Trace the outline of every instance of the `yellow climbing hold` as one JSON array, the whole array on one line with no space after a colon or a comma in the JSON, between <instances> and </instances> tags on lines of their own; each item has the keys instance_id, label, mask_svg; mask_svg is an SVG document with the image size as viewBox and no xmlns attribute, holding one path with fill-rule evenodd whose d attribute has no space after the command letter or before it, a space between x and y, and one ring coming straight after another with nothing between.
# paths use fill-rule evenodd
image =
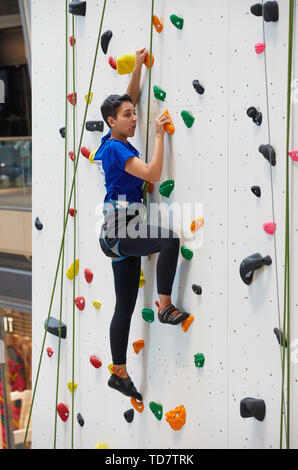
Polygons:
<instances>
[{"instance_id":1,"label":"yellow climbing hold","mask_svg":"<svg viewBox=\"0 0 298 470\"><path fill-rule=\"evenodd\" d=\"M73 262L67 271L67 273L66 273L69 280L73 280L74 276L76 276L78 274L79 268L79 259L75 260L75 268Z\"/></svg>"},{"instance_id":2,"label":"yellow climbing hold","mask_svg":"<svg viewBox=\"0 0 298 470\"><path fill-rule=\"evenodd\" d=\"M68 388L71 393L73 390L75 391L77 387L77 383L68 382Z\"/></svg>"},{"instance_id":3,"label":"yellow climbing hold","mask_svg":"<svg viewBox=\"0 0 298 470\"><path fill-rule=\"evenodd\" d=\"M97 301L93 301L93 305L98 311L100 309L101 305L101 303Z\"/></svg>"},{"instance_id":4,"label":"yellow climbing hold","mask_svg":"<svg viewBox=\"0 0 298 470\"><path fill-rule=\"evenodd\" d=\"M113 365L113 363L112 363L108 365L108 369L109 369L111 375L113 373L112 369Z\"/></svg>"},{"instance_id":5,"label":"yellow climbing hold","mask_svg":"<svg viewBox=\"0 0 298 470\"><path fill-rule=\"evenodd\" d=\"M93 94L94 93L90 92L89 99L89 104L92 102ZM84 96L87 103L88 98L88 94Z\"/></svg>"},{"instance_id":6,"label":"yellow climbing hold","mask_svg":"<svg viewBox=\"0 0 298 470\"><path fill-rule=\"evenodd\" d=\"M143 269L141 268L140 278L139 283L139 288L143 287L146 282L146 280L143 274Z\"/></svg>"},{"instance_id":7,"label":"yellow climbing hold","mask_svg":"<svg viewBox=\"0 0 298 470\"><path fill-rule=\"evenodd\" d=\"M89 159L90 163L94 163L94 158L96 153L98 149L98 148L94 150L89 154Z\"/></svg>"},{"instance_id":8,"label":"yellow climbing hold","mask_svg":"<svg viewBox=\"0 0 298 470\"><path fill-rule=\"evenodd\" d=\"M107 449L109 448L107 444L102 442L99 442L95 445L95 449Z\"/></svg>"},{"instance_id":9,"label":"yellow climbing hold","mask_svg":"<svg viewBox=\"0 0 298 470\"><path fill-rule=\"evenodd\" d=\"M135 64L135 60L136 58L135 54L123 54L117 58L116 65L117 63L117 70L118 74L122 75L123 74L128 74L132 72L134 68Z\"/></svg>"}]
</instances>

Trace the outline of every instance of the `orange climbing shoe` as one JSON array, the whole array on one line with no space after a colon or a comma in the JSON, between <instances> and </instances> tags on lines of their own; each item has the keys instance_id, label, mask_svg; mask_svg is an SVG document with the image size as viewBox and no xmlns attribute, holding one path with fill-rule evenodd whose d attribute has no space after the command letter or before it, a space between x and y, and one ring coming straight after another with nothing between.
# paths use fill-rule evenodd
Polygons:
<instances>
[{"instance_id":1,"label":"orange climbing shoe","mask_svg":"<svg viewBox=\"0 0 298 470\"><path fill-rule=\"evenodd\" d=\"M158 309L158 316L159 320L161 323L165 323L173 325L177 325L185 321L190 315L186 312L182 312L172 304L169 302L165 304L162 310L160 310L160 306L158 300L154 303L157 305Z\"/></svg>"},{"instance_id":2,"label":"orange climbing shoe","mask_svg":"<svg viewBox=\"0 0 298 470\"><path fill-rule=\"evenodd\" d=\"M128 375L124 378L121 377L115 373L114 368L112 365L111 369L113 373L112 374L108 382L108 386L118 391L126 396L134 398L142 402L142 395L138 392L133 383L131 379ZM122 369L121 368L119 371L120 375L122 371Z\"/></svg>"}]
</instances>

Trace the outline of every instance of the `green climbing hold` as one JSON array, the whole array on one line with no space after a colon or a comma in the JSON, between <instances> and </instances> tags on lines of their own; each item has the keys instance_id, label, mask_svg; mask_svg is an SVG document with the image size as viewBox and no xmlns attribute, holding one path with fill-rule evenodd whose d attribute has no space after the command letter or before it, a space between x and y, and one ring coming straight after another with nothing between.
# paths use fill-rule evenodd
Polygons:
<instances>
[{"instance_id":1,"label":"green climbing hold","mask_svg":"<svg viewBox=\"0 0 298 470\"><path fill-rule=\"evenodd\" d=\"M191 128L195 120L195 118L187 111L183 111L182 110L181 115L185 124L188 128Z\"/></svg>"},{"instance_id":2,"label":"green climbing hold","mask_svg":"<svg viewBox=\"0 0 298 470\"><path fill-rule=\"evenodd\" d=\"M195 354L194 357L195 366L198 367L202 367L204 366L205 358L203 354L201 353L197 353L199 354Z\"/></svg>"},{"instance_id":3,"label":"green climbing hold","mask_svg":"<svg viewBox=\"0 0 298 470\"><path fill-rule=\"evenodd\" d=\"M142 316L145 321L149 322L153 322L154 320L154 312L153 310L148 308L144 308L143 310L142 308Z\"/></svg>"},{"instance_id":4,"label":"green climbing hold","mask_svg":"<svg viewBox=\"0 0 298 470\"><path fill-rule=\"evenodd\" d=\"M173 14L173 15L170 16L170 19L173 25L178 29L182 30L183 28L184 21L183 18L178 17L178 16Z\"/></svg>"},{"instance_id":5,"label":"green climbing hold","mask_svg":"<svg viewBox=\"0 0 298 470\"><path fill-rule=\"evenodd\" d=\"M184 258L188 260L191 260L193 256L193 251L187 248L183 245L181 247L181 253Z\"/></svg>"},{"instance_id":6,"label":"green climbing hold","mask_svg":"<svg viewBox=\"0 0 298 470\"><path fill-rule=\"evenodd\" d=\"M166 92L162 90L162 89L157 86L154 86L153 89L154 94L155 98L159 100L164 101L166 96Z\"/></svg>"},{"instance_id":7,"label":"green climbing hold","mask_svg":"<svg viewBox=\"0 0 298 470\"><path fill-rule=\"evenodd\" d=\"M161 420L163 415L163 409L162 405L156 403L152 401L149 404L150 409L158 420Z\"/></svg>"},{"instance_id":8,"label":"green climbing hold","mask_svg":"<svg viewBox=\"0 0 298 470\"><path fill-rule=\"evenodd\" d=\"M166 197L169 197L174 187L174 180L167 180L160 185L159 190L160 194Z\"/></svg>"}]
</instances>

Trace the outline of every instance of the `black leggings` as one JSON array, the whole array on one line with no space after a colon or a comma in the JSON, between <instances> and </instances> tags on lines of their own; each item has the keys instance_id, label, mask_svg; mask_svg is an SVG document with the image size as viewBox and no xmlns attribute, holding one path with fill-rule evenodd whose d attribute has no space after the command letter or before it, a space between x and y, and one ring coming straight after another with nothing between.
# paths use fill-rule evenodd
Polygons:
<instances>
[{"instance_id":1,"label":"black leggings","mask_svg":"<svg viewBox=\"0 0 298 470\"><path fill-rule=\"evenodd\" d=\"M180 240L177 234L170 230L159 227L155 227L157 230L157 237L150 233L152 226L147 225L147 236L140 238L120 238L118 247L120 254L127 257L123 259L113 261L112 264L116 297L115 311L110 326L110 340L113 363L115 365L126 364L126 355L131 319L135 307L139 286L141 263L141 256L145 256L151 254L159 252L156 271L157 275L157 288L158 294L171 295L173 282L175 276L179 251Z\"/></svg>"}]
</instances>

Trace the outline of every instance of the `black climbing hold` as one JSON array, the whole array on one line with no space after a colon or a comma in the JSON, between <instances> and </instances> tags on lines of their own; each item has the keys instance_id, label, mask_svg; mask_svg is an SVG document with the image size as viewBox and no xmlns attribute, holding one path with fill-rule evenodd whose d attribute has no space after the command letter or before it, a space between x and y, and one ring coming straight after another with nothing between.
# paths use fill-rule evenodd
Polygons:
<instances>
[{"instance_id":1,"label":"black climbing hold","mask_svg":"<svg viewBox=\"0 0 298 470\"><path fill-rule=\"evenodd\" d=\"M113 35L112 31L110 30L108 30L104 32L101 37L101 46L104 53L105 54L106 54L108 49L109 43Z\"/></svg>"},{"instance_id":2,"label":"black climbing hold","mask_svg":"<svg viewBox=\"0 0 298 470\"><path fill-rule=\"evenodd\" d=\"M65 138L65 127L63 127L59 129L60 135L61 133L62 138Z\"/></svg>"},{"instance_id":3,"label":"black climbing hold","mask_svg":"<svg viewBox=\"0 0 298 470\"><path fill-rule=\"evenodd\" d=\"M274 148L269 144L265 145L260 145L259 148L259 152L263 155L265 159L267 159L272 166L275 166L276 164L276 156Z\"/></svg>"},{"instance_id":4,"label":"black climbing hold","mask_svg":"<svg viewBox=\"0 0 298 470\"><path fill-rule=\"evenodd\" d=\"M130 423L133 421L134 417L134 409L130 409L124 412L124 417L127 422Z\"/></svg>"},{"instance_id":5,"label":"black climbing hold","mask_svg":"<svg viewBox=\"0 0 298 470\"><path fill-rule=\"evenodd\" d=\"M201 85L198 80L193 80L193 82L192 82L194 89L198 92L196 93L203 94L205 90Z\"/></svg>"},{"instance_id":6,"label":"black climbing hold","mask_svg":"<svg viewBox=\"0 0 298 470\"><path fill-rule=\"evenodd\" d=\"M240 265L240 275L242 279L245 284L250 285L252 281L254 272L259 269L263 267L262 266L266 265L270 265L272 264L272 260L270 256L268 255L269 256L262 257L260 253L256 253L254 254L249 256L242 261Z\"/></svg>"},{"instance_id":7,"label":"black climbing hold","mask_svg":"<svg viewBox=\"0 0 298 470\"><path fill-rule=\"evenodd\" d=\"M74 0L69 3L69 13L73 14L74 15L85 16L86 14L86 1Z\"/></svg>"},{"instance_id":8,"label":"black climbing hold","mask_svg":"<svg viewBox=\"0 0 298 470\"><path fill-rule=\"evenodd\" d=\"M276 1L268 1L264 3L263 9L263 13L264 21L267 22L277 22L279 19L279 11L278 2Z\"/></svg>"},{"instance_id":9,"label":"black climbing hold","mask_svg":"<svg viewBox=\"0 0 298 470\"><path fill-rule=\"evenodd\" d=\"M257 197L261 197L261 188L258 186L253 186L252 185L251 190Z\"/></svg>"},{"instance_id":10,"label":"black climbing hold","mask_svg":"<svg viewBox=\"0 0 298 470\"><path fill-rule=\"evenodd\" d=\"M273 329L275 330L273 330L275 334L280 345L283 346L283 333L280 329L276 328ZM287 347L287 341L285 337L285 347Z\"/></svg>"},{"instance_id":11,"label":"black climbing hold","mask_svg":"<svg viewBox=\"0 0 298 470\"><path fill-rule=\"evenodd\" d=\"M77 416L77 420L81 427L85 426L84 425L84 420L80 413L78 413Z\"/></svg>"},{"instance_id":12,"label":"black climbing hold","mask_svg":"<svg viewBox=\"0 0 298 470\"><path fill-rule=\"evenodd\" d=\"M86 130L91 132L96 131L103 132L104 125L103 121L87 121L86 124Z\"/></svg>"},{"instance_id":13,"label":"black climbing hold","mask_svg":"<svg viewBox=\"0 0 298 470\"><path fill-rule=\"evenodd\" d=\"M39 218L37 217L36 216L35 222L35 226L38 230L42 230L43 226L43 224L41 223Z\"/></svg>"},{"instance_id":14,"label":"black climbing hold","mask_svg":"<svg viewBox=\"0 0 298 470\"><path fill-rule=\"evenodd\" d=\"M200 295L202 294L202 290L201 286L194 284L192 286L192 290L196 293L194 294Z\"/></svg>"},{"instance_id":15,"label":"black climbing hold","mask_svg":"<svg viewBox=\"0 0 298 470\"><path fill-rule=\"evenodd\" d=\"M241 417L245 418L252 417L256 418L259 421L263 421L265 416L266 408L265 403L263 399L257 399L248 397L243 399L242 399L240 403L240 413Z\"/></svg>"},{"instance_id":16,"label":"black climbing hold","mask_svg":"<svg viewBox=\"0 0 298 470\"><path fill-rule=\"evenodd\" d=\"M260 126L262 122L262 113L258 111L257 110L255 107L251 107L247 109L247 114L253 121L256 125Z\"/></svg>"},{"instance_id":17,"label":"black climbing hold","mask_svg":"<svg viewBox=\"0 0 298 470\"><path fill-rule=\"evenodd\" d=\"M53 317L49 317L49 319L47 331L52 334L59 337L60 321ZM66 333L67 329L66 325L62 322L61 323L61 338L66 338ZM46 330L47 320L47 318L44 323L44 326Z\"/></svg>"},{"instance_id":18,"label":"black climbing hold","mask_svg":"<svg viewBox=\"0 0 298 470\"><path fill-rule=\"evenodd\" d=\"M252 5L250 11L251 9L251 13L256 16L262 16L263 12L263 5L261 3L257 3L257 4Z\"/></svg>"}]
</instances>

